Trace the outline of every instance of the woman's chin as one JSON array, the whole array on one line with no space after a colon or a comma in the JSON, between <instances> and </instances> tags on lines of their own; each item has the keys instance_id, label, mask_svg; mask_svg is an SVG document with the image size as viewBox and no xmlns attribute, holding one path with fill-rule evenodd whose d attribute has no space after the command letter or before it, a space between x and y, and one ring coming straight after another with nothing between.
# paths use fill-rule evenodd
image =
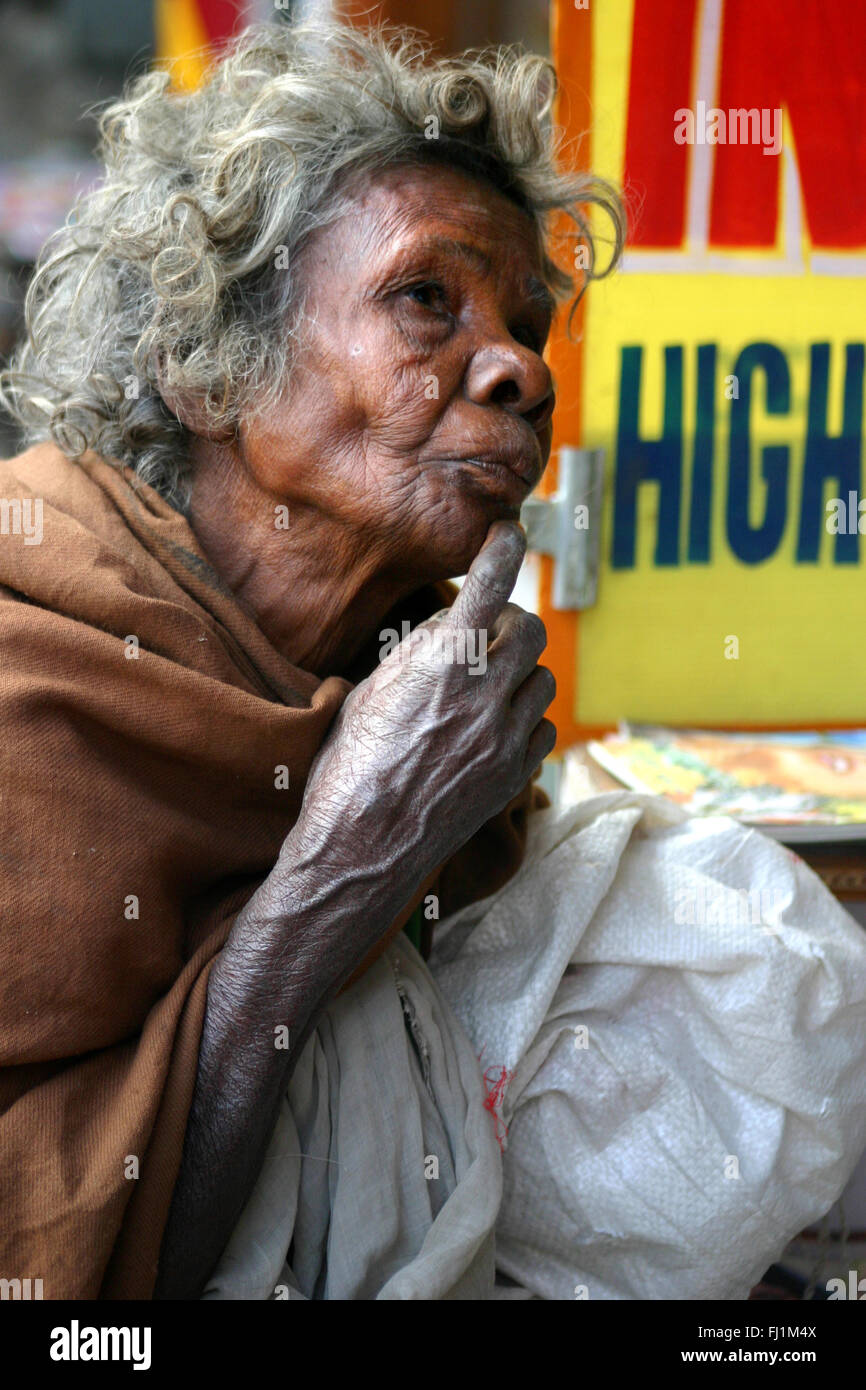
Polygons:
<instances>
[{"instance_id":1,"label":"woman's chin","mask_svg":"<svg viewBox=\"0 0 866 1390\"><path fill-rule=\"evenodd\" d=\"M490 528L497 521L519 521L519 508L507 506L492 506L488 503L484 508L474 507L469 515L463 515L458 519L453 513L441 522L426 549L429 569L431 579L448 579L466 574L484 543Z\"/></svg>"},{"instance_id":2,"label":"woman's chin","mask_svg":"<svg viewBox=\"0 0 866 1390\"><path fill-rule=\"evenodd\" d=\"M452 494L456 494L466 506L474 511L481 509L489 516L491 522L498 519L518 519L521 506L529 494L529 486L517 473L501 464L487 464L483 466L466 461L461 461L453 465L446 475L451 486Z\"/></svg>"}]
</instances>

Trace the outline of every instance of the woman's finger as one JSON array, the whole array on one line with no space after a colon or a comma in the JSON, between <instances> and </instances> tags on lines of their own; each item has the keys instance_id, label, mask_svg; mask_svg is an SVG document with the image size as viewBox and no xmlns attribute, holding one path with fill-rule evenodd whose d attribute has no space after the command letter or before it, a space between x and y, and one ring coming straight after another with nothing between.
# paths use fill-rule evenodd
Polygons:
<instances>
[{"instance_id":1,"label":"woman's finger","mask_svg":"<svg viewBox=\"0 0 866 1390\"><path fill-rule=\"evenodd\" d=\"M498 620L493 631L493 638L488 647L488 661L494 661L509 694L513 695L536 668L539 659L547 644L547 632L543 622L536 614L527 612L516 605L508 604Z\"/></svg>"},{"instance_id":2,"label":"woman's finger","mask_svg":"<svg viewBox=\"0 0 866 1390\"><path fill-rule=\"evenodd\" d=\"M511 702L511 716L513 721L527 732L533 730L545 714L556 693L556 679L547 667L536 667L533 672L518 688Z\"/></svg>"},{"instance_id":3,"label":"woman's finger","mask_svg":"<svg viewBox=\"0 0 866 1390\"><path fill-rule=\"evenodd\" d=\"M534 772L543 761L553 750L556 740L556 727L551 721L545 718L535 728L528 743L523 765L521 785L525 785Z\"/></svg>"},{"instance_id":4,"label":"woman's finger","mask_svg":"<svg viewBox=\"0 0 866 1390\"><path fill-rule=\"evenodd\" d=\"M527 536L517 524L508 522L496 522L491 526L484 544L475 559L453 605L448 611L447 621L456 627L486 631L492 627L508 600L515 584L525 553Z\"/></svg>"}]
</instances>

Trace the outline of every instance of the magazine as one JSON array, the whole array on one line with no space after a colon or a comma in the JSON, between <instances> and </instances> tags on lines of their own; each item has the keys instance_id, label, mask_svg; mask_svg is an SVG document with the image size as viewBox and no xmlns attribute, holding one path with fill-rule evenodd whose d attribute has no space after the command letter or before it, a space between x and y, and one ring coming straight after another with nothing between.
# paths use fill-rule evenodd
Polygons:
<instances>
[{"instance_id":1,"label":"magazine","mask_svg":"<svg viewBox=\"0 0 866 1390\"><path fill-rule=\"evenodd\" d=\"M666 795L695 814L725 814L758 826L786 842L866 839L866 729L826 732L735 733L622 724L618 731L588 745L588 752L610 775L632 789Z\"/></svg>"}]
</instances>

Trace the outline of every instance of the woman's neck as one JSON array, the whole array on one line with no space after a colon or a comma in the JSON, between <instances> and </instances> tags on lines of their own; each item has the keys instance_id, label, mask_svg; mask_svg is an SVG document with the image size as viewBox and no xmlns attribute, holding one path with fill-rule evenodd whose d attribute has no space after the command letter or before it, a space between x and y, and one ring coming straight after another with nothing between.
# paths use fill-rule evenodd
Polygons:
<instances>
[{"instance_id":1,"label":"woman's neck","mask_svg":"<svg viewBox=\"0 0 866 1390\"><path fill-rule=\"evenodd\" d=\"M241 604L287 661L322 677L345 672L378 631L386 614L419 584L390 575L383 556L374 547L317 508L291 502L279 503L260 490L223 446L197 443L194 453L194 479L189 512L190 523L206 556Z\"/></svg>"}]
</instances>

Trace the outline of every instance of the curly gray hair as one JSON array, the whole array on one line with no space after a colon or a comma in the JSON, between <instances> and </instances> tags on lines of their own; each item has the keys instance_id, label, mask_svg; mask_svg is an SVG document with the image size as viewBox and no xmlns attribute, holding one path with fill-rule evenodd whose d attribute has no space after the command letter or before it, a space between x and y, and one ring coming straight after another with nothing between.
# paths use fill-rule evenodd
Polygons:
<instances>
[{"instance_id":1,"label":"curly gray hair","mask_svg":"<svg viewBox=\"0 0 866 1390\"><path fill-rule=\"evenodd\" d=\"M575 278L549 257L550 216L565 212L579 245L580 289L616 264L624 239L624 215L616 191L602 180L558 166L562 137L548 119L557 81L550 63L538 56L503 48L451 58L433 58L422 36L404 30L285 24L250 27L237 38L194 92L176 92L164 70L137 77L99 119L105 181L83 198L44 248L26 298L26 339L0 381L0 396L30 443L51 438L73 459L89 449L131 468L178 508L189 504L189 434L162 397L195 399L213 427L234 428L246 408L265 405L285 388L302 334L304 287L292 269L304 240L347 210L349 174L438 158L491 181L528 212L535 225L547 283L559 302L575 288ZM600 271L586 213L592 203L604 209L612 220L612 253Z\"/></svg>"}]
</instances>

